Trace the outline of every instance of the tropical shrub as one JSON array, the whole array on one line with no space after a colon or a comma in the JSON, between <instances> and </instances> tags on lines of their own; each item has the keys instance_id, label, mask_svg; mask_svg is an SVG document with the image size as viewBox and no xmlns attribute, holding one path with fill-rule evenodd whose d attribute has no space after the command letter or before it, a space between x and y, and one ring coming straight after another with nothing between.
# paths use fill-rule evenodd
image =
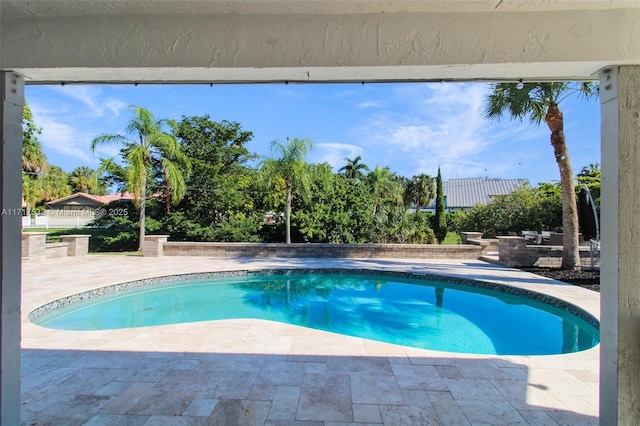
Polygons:
<instances>
[{"instance_id":1,"label":"tropical shrub","mask_svg":"<svg viewBox=\"0 0 640 426\"><path fill-rule=\"evenodd\" d=\"M366 183L338 174L331 173L331 167L327 164L311 165L310 182L310 187L313 197L306 200L302 197L294 197L294 204L295 208L292 217L292 232L295 241L339 243L358 243L367 242L369 237L368 232L372 225L374 218L372 210L373 198Z\"/></svg>"},{"instance_id":2,"label":"tropical shrub","mask_svg":"<svg viewBox=\"0 0 640 426\"><path fill-rule=\"evenodd\" d=\"M432 244L436 242L436 236L430 226L427 214L410 212L406 207L398 207L384 206L376 215L376 219L372 225L370 241L378 243L415 244Z\"/></svg>"},{"instance_id":3,"label":"tropical shrub","mask_svg":"<svg viewBox=\"0 0 640 426\"><path fill-rule=\"evenodd\" d=\"M136 210L132 202L128 201L115 201L98 209L106 214L98 214L97 218L91 223L92 227L101 228L106 231L92 236L89 241L89 252L110 252L133 251L138 249L139 228ZM145 226L156 223L148 220ZM117 215L108 214L110 212L117 212Z\"/></svg>"},{"instance_id":4,"label":"tropical shrub","mask_svg":"<svg viewBox=\"0 0 640 426\"><path fill-rule=\"evenodd\" d=\"M533 189L522 187L510 194L496 197L492 202L475 206L460 219L460 231L477 231L482 232L484 238L493 238L513 232L519 233L524 230L549 231L561 231L562 217L561 197L557 194L540 188Z\"/></svg>"}]
</instances>

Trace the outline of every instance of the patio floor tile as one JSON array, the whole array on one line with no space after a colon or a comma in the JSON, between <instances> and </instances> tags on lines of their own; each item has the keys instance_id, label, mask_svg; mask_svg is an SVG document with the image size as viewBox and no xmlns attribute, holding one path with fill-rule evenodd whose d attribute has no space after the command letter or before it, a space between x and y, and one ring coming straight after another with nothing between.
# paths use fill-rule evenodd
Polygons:
<instances>
[{"instance_id":1,"label":"patio floor tile","mask_svg":"<svg viewBox=\"0 0 640 426\"><path fill-rule=\"evenodd\" d=\"M206 422L207 425L260 425L265 423L269 410L271 402L267 401L235 400L220 400Z\"/></svg>"},{"instance_id":2,"label":"patio floor tile","mask_svg":"<svg viewBox=\"0 0 640 426\"><path fill-rule=\"evenodd\" d=\"M354 404L352 406L354 418L354 421L360 423L382 423L382 419L381 417L379 405Z\"/></svg>"},{"instance_id":3,"label":"patio floor tile","mask_svg":"<svg viewBox=\"0 0 640 426\"><path fill-rule=\"evenodd\" d=\"M328 374L306 374L303 381L296 419L301 420L331 421L346 422L353 422L353 416L350 383L348 375Z\"/></svg>"},{"instance_id":4,"label":"patio floor tile","mask_svg":"<svg viewBox=\"0 0 640 426\"><path fill-rule=\"evenodd\" d=\"M351 389L353 402L359 404L403 404L404 400L394 376L390 375L371 375L351 374Z\"/></svg>"}]
</instances>

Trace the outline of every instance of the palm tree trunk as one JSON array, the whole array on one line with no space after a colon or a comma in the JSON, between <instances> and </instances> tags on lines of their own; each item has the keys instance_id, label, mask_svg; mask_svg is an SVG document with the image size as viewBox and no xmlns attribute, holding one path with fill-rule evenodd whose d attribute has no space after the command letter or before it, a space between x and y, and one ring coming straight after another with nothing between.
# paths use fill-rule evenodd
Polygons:
<instances>
[{"instance_id":1,"label":"palm tree trunk","mask_svg":"<svg viewBox=\"0 0 640 426\"><path fill-rule=\"evenodd\" d=\"M291 184L287 183L286 191L285 212L285 232L286 244L291 244L290 219L291 207L292 189Z\"/></svg>"},{"instance_id":2,"label":"palm tree trunk","mask_svg":"<svg viewBox=\"0 0 640 426\"><path fill-rule=\"evenodd\" d=\"M171 204L170 193L167 189L165 192L165 203L166 213L169 214L171 209Z\"/></svg>"},{"instance_id":3,"label":"palm tree trunk","mask_svg":"<svg viewBox=\"0 0 640 426\"><path fill-rule=\"evenodd\" d=\"M563 130L563 115L556 103L551 102L545 117L545 121L551 131L551 143L554 149L554 153L559 169L562 194L563 226L563 252L561 269L578 269L580 266L578 221L577 206L573 174Z\"/></svg>"},{"instance_id":4,"label":"palm tree trunk","mask_svg":"<svg viewBox=\"0 0 640 426\"><path fill-rule=\"evenodd\" d=\"M170 212L172 202L171 197L171 188L169 179L169 175L167 170L165 167L164 171L164 175L166 184L165 195L165 201L166 213L169 214Z\"/></svg>"},{"instance_id":5,"label":"palm tree trunk","mask_svg":"<svg viewBox=\"0 0 640 426\"><path fill-rule=\"evenodd\" d=\"M141 184L141 190L139 210L139 246L138 250L142 252L144 248L145 230L145 224L146 192L146 176Z\"/></svg>"}]
</instances>

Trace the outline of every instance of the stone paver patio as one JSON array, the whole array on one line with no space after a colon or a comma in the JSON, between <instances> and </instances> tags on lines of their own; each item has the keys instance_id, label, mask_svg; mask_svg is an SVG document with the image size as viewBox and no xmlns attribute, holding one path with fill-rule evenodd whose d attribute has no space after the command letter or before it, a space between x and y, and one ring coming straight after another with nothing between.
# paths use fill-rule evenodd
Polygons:
<instances>
[{"instance_id":1,"label":"stone paver patio","mask_svg":"<svg viewBox=\"0 0 640 426\"><path fill-rule=\"evenodd\" d=\"M255 320L230 320L93 332L49 330L32 324L26 317L31 310L52 300L89 289L130 280L182 273L280 267L334 267L399 270L464 276L525 287L570 301L599 317L599 294L530 274L477 261L402 261L386 259L219 259L196 257L89 256L23 262L22 337L22 423L26 425L291 425L334 425L359 424L410 425L468 425L491 424L571 425L598 424L598 392L599 346L580 353L550 356L489 356L456 354L408 348L284 324Z\"/></svg>"}]
</instances>

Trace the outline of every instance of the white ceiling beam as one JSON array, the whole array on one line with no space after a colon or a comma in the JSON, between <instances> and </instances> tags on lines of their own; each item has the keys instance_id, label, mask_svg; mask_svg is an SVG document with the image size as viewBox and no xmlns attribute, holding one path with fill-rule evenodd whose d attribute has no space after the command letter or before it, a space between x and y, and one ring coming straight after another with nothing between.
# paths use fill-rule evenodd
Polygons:
<instances>
[{"instance_id":1,"label":"white ceiling beam","mask_svg":"<svg viewBox=\"0 0 640 426\"><path fill-rule=\"evenodd\" d=\"M153 14L12 18L2 14L0 62L2 68L21 72L30 83L79 82L141 82L302 81L443 80L560 79L591 79L604 65L640 64L640 8L614 9L550 10L519 12L417 12L405 13L296 15L292 14Z\"/></svg>"}]
</instances>

